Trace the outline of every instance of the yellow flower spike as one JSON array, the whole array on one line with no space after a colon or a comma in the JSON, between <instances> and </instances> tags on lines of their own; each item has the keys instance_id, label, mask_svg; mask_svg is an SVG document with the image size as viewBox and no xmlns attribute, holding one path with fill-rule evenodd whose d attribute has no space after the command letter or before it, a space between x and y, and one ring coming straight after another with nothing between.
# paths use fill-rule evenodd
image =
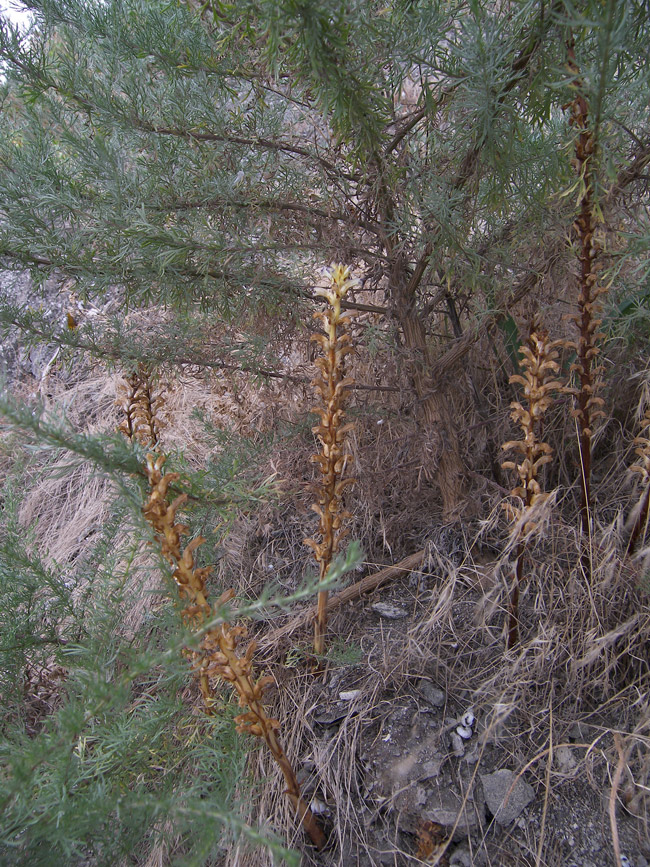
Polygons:
<instances>
[{"instance_id":1,"label":"yellow flower spike","mask_svg":"<svg viewBox=\"0 0 650 867\"><path fill-rule=\"evenodd\" d=\"M278 720L268 718L261 702L262 692L274 679L267 677L254 681L251 672L255 643L251 642L242 658L236 654L236 646L247 634L246 627L230 627L226 622L210 629L203 635L199 651L186 650L185 654L198 681L205 712L210 715L215 713L216 704L210 679L216 676L230 683L237 693L240 706L249 708L248 713L236 718L238 731L250 733L264 740L281 770L287 786L287 794L304 828L317 848L322 850L326 841L324 833L301 794L295 773L277 738ZM172 503L168 502L169 485L181 478L175 473L162 474L165 456L149 452L146 457L144 469L149 483L149 495L142 512L154 531L154 537L164 556L174 568L173 575L181 597L191 602L182 611L183 619L188 627L200 628L218 612L219 608L234 598L234 590L228 590L218 598L214 610L206 598L204 587L211 567L196 567L195 552L206 540L198 536L181 549L181 539L188 531L188 527L176 521L177 510L187 502L187 494L181 494ZM128 435L135 436L134 415L128 416L132 402L126 401L127 422L119 428ZM150 431L156 430L153 417L149 425ZM150 402L153 416L157 405ZM155 439L148 444L155 448Z\"/></svg>"},{"instance_id":2,"label":"yellow flower spike","mask_svg":"<svg viewBox=\"0 0 650 867\"><path fill-rule=\"evenodd\" d=\"M312 456L312 460L317 464L320 475L317 491L317 502L311 507L319 517L320 542L306 538L305 543L312 549L319 568L319 581L324 581L345 532L341 525L343 517L349 517L342 506L342 495L346 486L340 484L350 456L342 452L346 434L355 426L342 423L345 416L344 402L353 380L345 376L344 365L345 358L353 349L349 335L345 330L350 321L350 315L341 315L341 303L348 291L359 284L352 276L350 268L339 263L331 267L328 273L330 284L328 288L316 288L315 295L328 301L328 310L318 312L313 316L321 325L325 334L314 334L311 339L319 346L322 355L314 362L320 376L312 382L315 391L322 401L322 405L312 409L321 422L312 429L320 442L320 453ZM323 656L327 617L327 590L318 593L318 612L314 627L314 651L319 656ZM348 479L346 484L351 484L354 480Z\"/></svg>"},{"instance_id":3,"label":"yellow flower spike","mask_svg":"<svg viewBox=\"0 0 650 867\"><path fill-rule=\"evenodd\" d=\"M552 393L562 388L561 382L549 378L560 371L557 360L560 341L551 341L545 331L535 331L533 324L527 344L520 349L522 373L510 376L510 382L522 385L528 406L516 401L511 404L511 417L522 429L522 440L505 442L502 449L515 451L523 455L520 461L503 461L502 468L516 471L520 484L512 489L511 494L524 502L522 507L504 504L507 514L513 525L512 531L516 545L515 576L510 602L507 647L511 648L519 641L519 589L524 580L523 564L526 547L526 537L537 530L537 522L530 519L530 513L548 499L549 494L543 494L537 476L540 469L552 460L552 448L547 444L537 440L537 429L552 401Z\"/></svg>"}]
</instances>

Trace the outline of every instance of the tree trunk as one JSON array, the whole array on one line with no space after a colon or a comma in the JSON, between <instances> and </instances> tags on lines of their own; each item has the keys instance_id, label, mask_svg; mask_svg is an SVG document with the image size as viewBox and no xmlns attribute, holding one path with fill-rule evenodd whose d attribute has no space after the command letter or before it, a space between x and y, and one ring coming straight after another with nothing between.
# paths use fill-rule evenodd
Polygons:
<instances>
[{"instance_id":1,"label":"tree trunk","mask_svg":"<svg viewBox=\"0 0 650 867\"><path fill-rule=\"evenodd\" d=\"M460 452L458 432L445 389L431 378L432 361L428 347L424 325L415 307L415 288L403 263L399 261L392 268L391 291L394 311L401 328L405 348L408 354L409 372L419 404L419 413L425 438L424 470L427 476L438 484L442 497L444 521L449 521L458 517L464 505L466 490L466 475Z\"/></svg>"}]
</instances>

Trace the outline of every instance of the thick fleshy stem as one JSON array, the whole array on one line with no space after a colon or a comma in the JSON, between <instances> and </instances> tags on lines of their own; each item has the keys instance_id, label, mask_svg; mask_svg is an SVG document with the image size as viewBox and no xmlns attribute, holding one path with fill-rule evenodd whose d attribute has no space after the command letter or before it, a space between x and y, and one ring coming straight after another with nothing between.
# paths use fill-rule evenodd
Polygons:
<instances>
[{"instance_id":1,"label":"thick fleshy stem","mask_svg":"<svg viewBox=\"0 0 650 867\"><path fill-rule=\"evenodd\" d=\"M246 628L222 623L205 628L205 624L217 618L221 607L233 599L234 591L230 590L221 595L213 607L207 599L206 583L211 567L196 567L195 552L206 540L199 536L183 547L182 538L190 528L176 520L177 510L187 501L187 494L181 494L169 503L168 493L169 485L180 480L177 473L163 473L164 455L147 454L145 467L150 488L148 499L142 512L155 531L155 538L164 556L173 568L173 576L185 605L181 614L186 625L203 634L197 650L188 650L187 655L198 679L206 714L214 714L214 700L211 680L217 677L229 682L238 694L239 706L248 710L235 718L238 731L259 737L266 743L283 775L287 786L287 794L300 820L315 846L320 849L326 844L325 836L309 806L302 797L296 775L278 739L279 722L266 714L262 701L264 688L274 681L272 677L263 677L255 681L252 672L252 659L257 644L251 641L242 656L236 652L237 644L248 635Z\"/></svg>"},{"instance_id":2,"label":"thick fleshy stem","mask_svg":"<svg viewBox=\"0 0 650 867\"><path fill-rule=\"evenodd\" d=\"M553 401L552 393L562 388L561 383L550 378L559 372L559 366L557 362L559 341L550 341L547 333L539 329L532 330L527 344L520 349L522 375L517 374L510 377L510 382L520 384L523 388L526 406L519 402L511 403L513 420L520 425L523 433L523 440L505 442L502 449L518 451L522 457L516 461L507 461L502 464L504 469L515 469L520 482L512 491L512 495L522 501L521 506L506 502L504 507L513 525L513 536L516 543L514 579L509 610L507 648L512 648L519 641L519 595L521 585L525 579L523 567L527 539L537 531L537 521L534 513L548 498L550 494L542 492L539 480L539 470L553 459L551 446L538 440L539 429L545 413Z\"/></svg>"},{"instance_id":3,"label":"thick fleshy stem","mask_svg":"<svg viewBox=\"0 0 650 867\"><path fill-rule=\"evenodd\" d=\"M579 329L578 341L571 344L576 352L576 361L572 366L578 377L580 387L566 390L575 396L576 404L574 412L579 430L581 507L580 512L580 524L583 534L589 535L590 517L592 505L591 488L591 464L593 428L597 418L604 415L602 408L604 401L596 394L602 369L597 363L600 342L604 335L599 331L601 309L600 298L607 290L598 284L597 269L597 257L601 249L595 236L597 222L594 192L596 139L590 126L589 105L584 93L584 87L576 60L574 42L568 43L568 66L572 75L576 96L565 108L570 108L569 124L579 131L575 143L575 156L572 163L578 175L579 193L578 197L579 213L573 225L579 248L578 256L580 267L578 277L580 290L577 304L578 312L571 317Z\"/></svg>"},{"instance_id":4,"label":"thick fleshy stem","mask_svg":"<svg viewBox=\"0 0 650 867\"><path fill-rule=\"evenodd\" d=\"M641 425L642 433L634 439L634 443L637 447L634 451L640 460L630 468L631 472L639 474L642 479L642 492L634 513L634 520L626 551L627 556L633 554L639 541L647 531L650 507L650 435L650 406L645 412Z\"/></svg>"},{"instance_id":5,"label":"thick fleshy stem","mask_svg":"<svg viewBox=\"0 0 650 867\"><path fill-rule=\"evenodd\" d=\"M140 363L136 369L130 375L126 376L126 388L117 402L122 408L125 414L125 421L117 428L130 440L148 448L157 448L159 441L161 424L158 413L164 402L162 395L154 396L154 389L152 376L146 365Z\"/></svg>"},{"instance_id":6,"label":"thick fleshy stem","mask_svg":"<svg viewBox=\"0 0 650 867\"><path fill-rule=\"evenodd\" d=\"M350 515L343 508L343 492L356 480L343 477L351 457L345 450L345 436L355 425L343 424L345 401L349 387L355 381L345 376L345 358L352 350L350 336L345 330L349 317L341 314L341 301L357 281L350 277L350 269L340 264L333 267L329 273L331 283L327 289L317 289L315 294L324 297L328 303L327 310L313 314L322 324L325 334L314 334L311 339L321 347L322 355L315 362L321 374L312 383L323 404L312 409L321 421L313 430L322 445L320 453L312 456L312 460L318 464L321 476L318 486L318 501L312 507L319 517L320 542L310 538L304 540L312 549L319 566L319 581L324 581L342 540L348 532L343 523ZM314 651L318 658L324 654L327 619L328 590L321 590L318 595L318 609L314 624Z\"/></svg>"}]
</instances>

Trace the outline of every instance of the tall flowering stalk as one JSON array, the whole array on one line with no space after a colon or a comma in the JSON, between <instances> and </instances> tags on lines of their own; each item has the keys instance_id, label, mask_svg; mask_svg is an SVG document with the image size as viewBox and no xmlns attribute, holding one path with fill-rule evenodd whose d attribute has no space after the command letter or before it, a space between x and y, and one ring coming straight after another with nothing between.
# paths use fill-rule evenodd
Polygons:
<instances>
[{"instance_id":1,"label":"tall flowering stalk","mask_svg":"<svg viewBox=\"0 0 650 867\"><path fill-rule=\"evenodd\" d=\"M641 475L642 492L638 503L633 513L634 521L627 547L627 554L633 554L639 540L645 534L648 524L650 504L650 407L647 407L641 422L641 433L633 440L636 447L635 452L639 459L636 464L630 468L631 472Z\"/></svg>"},{"instance_id":2,"label":"tall flowering stalk","mask_svg":"<svg viewBox=\"0 0 650 867\"><path fill-rule=\"evenodd\" d=\"M522 427L523 439L505 442L502 449L518 451L522 457L517 460L502 463L503 469L515 469L520 483L510 492L522 502L521 506L510 503L504 505L513 525L513 535L516 546L515 572L510 601L507 647L512 648L519 641L519 599L520 587L525 579L523 568L527 540L537 529L535 512L551 495L542 491L539 479L539 470L552 460L552 449L548 444L540 441L539 436L543 418L553 399L552 392L562 388L561 382L550 378L559 372L559 366L557 362L559 341L550 341L547 333L539 329L532 330L527 343L520 349L522 375L517 374L510 377L510 382L523 386L525 404L513 401L511 417Z\"/></svg>"},{"instance_id":3,"label":"tall flowering stalk","mask_svg":"<svg viewBox=\"0 0 650 867\"><path fill-rule=\"evenodd\" d=\"M163 473L165 457L147 454L146 471L150 488L149 497L143 509L144 516L153 527L163 555L174 569L173 576L185 605L181 614L186 625L203 633L197 650L186 651L199 682L206 714L214 714L213 679L220 678L231 684L238 696L239 706L247 710L235 718L237 731L261 738L266 744L283 774L287 787L287 794L306 831L317 848L321 849L325 843L325 836L309 807L302 797L298 780L278 738L279 721L267 716L263 703L263 691L273 681L273 677L263 677L255 681L252 672L252 661L257 642L251 641L242 655L237 652L238 645L247 635L246 628L221 622L210 626L211 621L218 619L220 607L232 599L234 591L228 590L212 606L208 599L205 583L212 568L196 566L195 552L206 540L198 536L183 547L182 540L189 528L177 520L177 511L187 500L187 494L181 494L169 503L168 486L180 479L177 473Z\"/></svg>"},{"instance_id":4,"label":"tall flowering stalk","mask_svg":"<svg viewBox=\"0 0 650 867\"><path fill-rule=\"evenodd\" d=\"M578 132L575 144L575 156L572 163L578 175L578 199L579 213L573 225L578 244L579 282L578 312L571 317L579 329L578 340L570 345L575 349L577 358L572 368L577 374L580 387L566 390L575 395L576 405L574 413L578 423L581 471L581 498L580 521L582 532L588 536L591 507L591 465L593 426L598 417L604 414L601 408L605 403L597 394L602 367L598 365L599 343L604 335L599 332L601 308L600 298L607 290L598 284L597 259L600 249L595 236L597 213L594 193L596 138L590 123L589 105L584 93L584 86L575 57L574 45L571 41L568 46L568 67L574 77L573 86L576 90L576 97L566 106L571 112L569 122Z\"/></svg>"},{"instance_id":5,"label":"tall flowering stalk","mask_svg":"<svg viewBox=\"0 0 650 867\"><path fill-rule=\"evenodd\" d=\"M344 406L348 390L355 380L345 376L345 358L352 351L351 338L345 330L350 318L341 312L341 302L349 290L358 283L350 275L350 268L339 264L329 270L330 287L316 289L316 294L326 299L328 305L326 310L315 313L314 317L319 320L325 333L312 335L311 339L319 345L323 354L314 362L321 373L312 383L322 403L311 410L320 418L320 423L312 429L321 443L321 452L311 457L319 467L318 500L312 507L319 517L319 529L320 541L311 538L304 540L312 549L319 566L319 581L324 581L334 557L348 531L342 524L351 515L342 507L345 488L354 483L354 479L344 475L351 457L345 450L345 435L355 426L351 423L344 424ZM318 603L314 629L314 651L317 656L323 656L327 621L328 590L321 590L318 595Z\"/></svg>"},{"instance_id":6,"label":"tall flowering stalk","mask_svg":"<svg viewBox=\"0 0 650 867\"><path fill-rule=\"evenodd\" d=\"M315 846L320 850L326 843L325 835L309 807L302 797L299 782L278 738L279 720L268 717L263 704L263 691L274 679L263 677L255 681L252 671L252 660L257 644L252 640L241 655L236 649L247 634L246 628L221 622L211 625L212 621L218 620L220 608L233 598L234 590L227 590L211 605L205 585L212 567L197 567L194 553L206 540L200 536L183 545L183 539L190 527L177 520L177 514L188 498L184 492L170 500L169 487L180 480L179 473L164 473L165 456L149 452L146 458L145 470L149 485L148 498L143 508L143 514L154 530L156 541L163 555L173 569L173 576L184 604L181 615L185 625L202 634L198 648L184 651L199 682L205 712L211 716L214 712L213 681L218 678L228 681L237 693L239 706L247 710L235 717L236 731L261 738L266 744L283 774L287 787L286 792L302 824ZM127 420L119 429L130 439L155 448L158 429L156 410L160 405L160 400L153 400L149 380L143 367L127 379L129 389L122 403Z\"/></svg>"},{"instance_id":7,"label":"tall flowering stalk","mask_svg":"<svg viewBox=\"0 0 650 867\"><path fill-rule=\"evenodd\" d=\"M164 402L162 395L155 396L152 375L145 365L140 363L136 369L129 375L125 377L126 386L117 402L122 408L125 414L125 420L118 428L131 442L139 442L143 447L154 448L158 445L161 425L158 413Z\"/></svg>"}]
</instances>

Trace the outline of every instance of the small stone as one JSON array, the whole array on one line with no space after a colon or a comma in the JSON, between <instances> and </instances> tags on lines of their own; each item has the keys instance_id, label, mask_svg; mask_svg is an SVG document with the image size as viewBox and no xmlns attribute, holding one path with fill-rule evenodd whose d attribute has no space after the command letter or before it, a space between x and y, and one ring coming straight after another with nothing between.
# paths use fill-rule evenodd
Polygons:
<instances>
[{"instance_id":1,"label":"small stone","mask_svg":"<svg viewBox=\"0 0 650 867\"><path fill-rule=\"evenodd\" d=\"M451 732L450 737L451 743L454 756L461 758L465 755L465 746L463 738L456 732Z\"/></svg>"},{"instance_id":2,"label":"small stone","mask_svg":"<svg viewBox=\"0 0 650 867\"><path fill-rule=\"evenodd\" d=\"M408 616L408 612L396 606L385 603L379 602L372 605L371 609L381 617L394 620L401 619Z\"/></svg>"},{"instance_id":3,"label":"small stone","mask_svg":"<svg viewBox=\"0 0 650 867\"><path fill-rule=\"evenodd\" d=\"M417 786L415 790L415 794L414 799L416 805L421 806L425 804L427 800L427 793L423 786Z\"/></svg>"},{"instance_id":4,"label":"small stone","mask_svg":"<svg viewBox=\"0 0 650 867\"><path fill-rule=\"evenodd\" d=\"M479 744L475 744L470 751L465 753L464 760L468 765L474 764L480 760L482 754L482 750Z\"/></svg>"},{"instance_id":5,"label":"small stone","mask_svg":"<svg viewBox=\"0 0 650 867\"><path fill-rule=\"evenodd\" d=\"M450 867L473 867L473 862L471 854L468 848L464 846L458 846L450 857L449 861Z\"/></svg>"},{"instance_id":6,"label":"small stone","mask_svg":"<svg viewBox=\"0 0 650 867\"><path fill-rule=\"evenodd\" d=\"M329 813L329 809L326 804L316 797L313 797L310 803L310 808L313 813L318 815L323 814Z\"/></svg>"},{"instance_id":7,"label":"small stone","mask_svg":"<svg viewBox=\"0 0 650 867\"><path fill-rule=\"evenodd\" d=\"M357 698L361 695L361 690L357 689L358 690L343 691L339 693L339 698L344 701L351 701Z\"/></svg>"},{"instance_id":8,"label":"small stone","mask_svg":"<svg viewBox=\"0 0 650 867\"><path fill-rule=\"evenodd\" d=\"M329 725L344 719L350 710L342 704L337 705L332 707L322 706L316 709L313 718L314 722L323 725Z\"/></svg>"},{"instance_id":9,"label":"small stone","mask_svg":"<svg viewBox=\"0 0 650 867\"><path fill-rule=\"evenodd\" d=\"M443 760L443 756L440 754L436 754L433 758L423 763L422 768L422 772L420 779L424 780L436 777L439 775Z\"/></svg>"},{"instance_id":10,"label":"small stone","mask_svg":"<svg viewBox=\"0 0 650 867\"><path fill-rule=\"evenodd\" d=\"M571 749L565 746L561 746L556 749L554 753L554 757L558 768L561 772L567 774L577 767L577 762L572 753Z\"/></svg>"},{"instance_id":11,"label":"small stone","mask_svg":"<svg viewBox=\"0 0 650 867\"><path fill-rule=\"evenodd\" d=\"M573 725L568 734L570 739L575 741L586 742L590 742L590 732L592 731L588 725L584 723L578 722Z\"/></svg>"},{"instance_id":12,"label":"small stone","mask_svg":"<svg viewBox=\"0 0 650 867\"><path fill-rule=\"evenodd\" d=\"M535 797L534 791L530 785L512 771L503 769L490 774L480 776L487 806L497 822L504 826L513 822Z\"/></svg>"},{"instance_id":13,"label":"small stone","mask_svg":"<svg viewBox=\"0 0 650 867\"><path fill-rule=\"evenodd\" d=\"M446 700L445 693L440 689L436 687L428 680L422 679L418 685L420 692L426 701L427 701L435 707L444 707Z\"/></svg>"},{"instance_id":14,"label":"small stone","mask_svg":"<svg viewBox=\"0 0 650 867\"><path fill-rule=\"evenodd\" d=\"M475 717L472 711L468 710L460 719L460 724L465 727L470 728L474 725Z\"/></svg>"}]
</instances>

